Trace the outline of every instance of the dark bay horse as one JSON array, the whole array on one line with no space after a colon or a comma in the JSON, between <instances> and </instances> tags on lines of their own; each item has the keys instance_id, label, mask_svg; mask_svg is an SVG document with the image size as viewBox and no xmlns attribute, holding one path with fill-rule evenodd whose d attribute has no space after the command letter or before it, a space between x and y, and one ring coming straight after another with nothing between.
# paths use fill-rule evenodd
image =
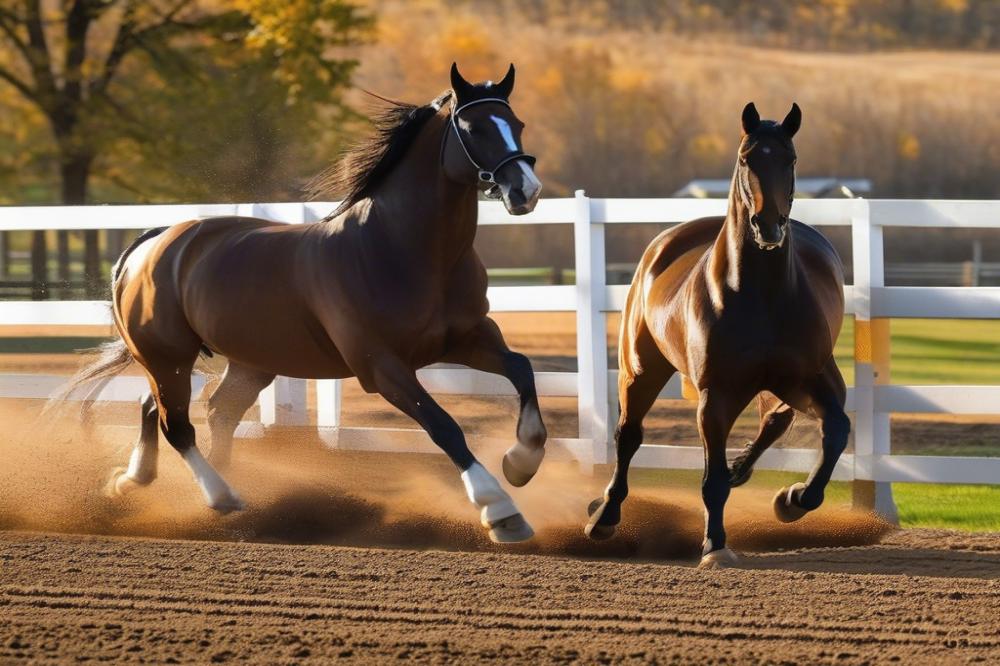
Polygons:
<instances>
[{"instance_id":1,"label":"dark bay horse","mask_svg":"<svg viewBox=\"0 0 1000 666\"><path fill-rule=\"evenodd\" d=\"M621 505L627 496L628 465L643 441L642 421L668 379L677 371L688 377L699 392L697 423L706 456L702 492L707 515L701 567L734 565L736 557L727 547L722 515L731 487L746 482L757 458L790 427L794 409L822 420L822 452L807 482L780 490L773 505L778 520L790 522L819 507L835 464L846 446L851 425L844 411L846 388L831 353L843 322L843 266L833 246L813 228L789 218L794 190L796 153L792 141L802 119L796 104L782 122L762 121L752 103L742 113L743 133L730 191L727 216L694 220L664 231L647 248L633 278L623 314L619 350L619 394L621 410L616 433L617 459L613 477L603 498L593 501L586 533L594 539L609 539L620 520ZM726 459L726 439L738 415L756 395L761 412L761 426L756 440L729 466Z\"/></svg>"},{"instance_id":2,"label":"dark bay horse","mask_svg":"<svg viewBox=\"0 0 1000 666\"><path fill-rule=\"evenodd\" d=\"M458 467L470 501L481 510L481 521L496 542L530 539L532 531L509 496L470 452L460 427L417 382L416 369L439 361L456 363L508 377L521 397L516 442L503 458L503 471L512 485L525 485L541 464L546 433L538 406L532 368L527 357L509 350L497 325L488 317L487 274L474 249L480 189L502 200L510 214L526 214L534 208L542 186L532 170L534 158L521 149L523 126L509 105L515 74L513 65L500 83L468 84L453 64L450 90L423 107L394 103L376 123L376 136L350 153L344 163L314 182L317 192L336 185L348 195L325 222L309 225L287 225L259 219L230 217L197 220L147 232L125 251L114 269L112 284L114 319L121 339L106 349L103 358L75 378L75 384L116 373L135 360L147 371L151 392L142 403L142 428L128 467L111 480L108 488L119 494L156 478L157 426L190 468L210 507L225 514L244 505L214 468L228 462L233 432L242 415L276 375L304 378L357 378L366 391L378 393L422 426ZM229 362L222 381L208 402L212 447L209 460L199 452L189 415L192 368L200 352L225 356Z\"/></svg>"}]
</instances>

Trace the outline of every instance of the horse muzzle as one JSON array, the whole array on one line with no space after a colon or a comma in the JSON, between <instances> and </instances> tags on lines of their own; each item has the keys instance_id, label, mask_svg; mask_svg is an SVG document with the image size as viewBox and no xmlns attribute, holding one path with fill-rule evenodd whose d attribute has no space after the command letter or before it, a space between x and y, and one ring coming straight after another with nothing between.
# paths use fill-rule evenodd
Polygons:
<instances>
[{"instance_id":1,"label":"horse muzzle","mask_svg":"<svg viewBox=\"0 0 1000 666\"><path fill-rule=\"evenodd\" d=\"M542 184L534 173L530 164L523 160L519 160L515 163L519 171L518 177L514 179L520 181L516 186L501 183L490 190L499 190L499 196L503 201L508 212L513 215L523 215L533 211L538 201L542 188Z\"/></svg>"},{"instance_id":2,"label":"horse muzzle","mask_svg":"<svg viewBox=\"0 0 1000 666\"><path fill-rule=\"evenodd\" d=\"M769 238L766 236L775 234L766 234L762 229L759 218L755 214L750 221L750 225L753 239L756 244L761 250L770 251L782 247L785 242L787 235L787 217L780 218L778 224L773 227L777 232L776 237Z\"/></svg>"}]
</instances>

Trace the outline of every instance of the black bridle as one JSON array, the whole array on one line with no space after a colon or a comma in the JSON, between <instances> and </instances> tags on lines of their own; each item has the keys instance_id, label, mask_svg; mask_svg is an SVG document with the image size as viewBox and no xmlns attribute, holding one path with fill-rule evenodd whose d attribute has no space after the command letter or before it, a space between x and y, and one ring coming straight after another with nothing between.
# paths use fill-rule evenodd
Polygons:
<instances>
[{"instance_id":1,"label":"black bridle","mask_svg":"<svg viewBox=\"0 0 1000 666\"><path fill-rule=\"evenodd\" d=\"M464 110L475 105L485 103L499 103L510 109L510 103L501 98L484 98L471 101L459 106L453 105L450 114L450 124L459 143L469 162L476 168L479 184L487 186L486 195L492 198L496 198L500 196L498 185L495 180L495 174L504 166L509 163L520 159L532 166L537 162L535 157L520 150L513 151L504 156L490 169L484 168L473 156L465 142L457 124L458 115ZM445 132L442 144L441 154L443 159L445 143L450 132Z\"/></svg>"}]
</instances>

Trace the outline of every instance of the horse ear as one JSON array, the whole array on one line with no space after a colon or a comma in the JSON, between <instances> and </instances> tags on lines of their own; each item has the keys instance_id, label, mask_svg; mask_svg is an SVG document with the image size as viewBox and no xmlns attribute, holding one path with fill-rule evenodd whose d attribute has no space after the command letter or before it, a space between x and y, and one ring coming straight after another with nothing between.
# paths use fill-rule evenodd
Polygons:
<instances>
[{"instance_id":1,"label":"horse ear","mask_svg":"<svg viewBox=\"0 0 1000 666\"><path fill-rule=\"evenodd\" d=\"M505 99L509 98L513 89L515 78L515 69L513 64L511 63L505 77L500 82L495 85L495 89L499 95Z\"/></svg>"},{"instance_id":2,"label":"horse ear","mask_svg":"<svg viewBox=\"0 0 1000 666\"><path fill-rule=\"evenodd\" d=\"M791 109L784 119L781 124L782 129L787 133L789 137L793 137L799 129L801 124L801 111L798 105L793 102Z\"/></svg>"},{"instance_id":3,"label":"horse ear","mask_svg":"<svg viewBox=\"0 0 1000 666\"><path fill-rule=\"evenodd\" d=\"M466 99L473 86L465 80L459 71L457 63L453 62L451 69L451 86L456 95L459 100Z\"/></svg>"},{"instance_id":4,"label":"horse ear","mask_svg":"<svg viewBox=\"0 0 1000 666\"><path fill-rule=\"evenodd\" d=\"M742 127L744 134L749 134L755 131L758 127L761 121L760 116L753 102L749 102L744 108L742 114Z\"/></svg>"}]
</instances>

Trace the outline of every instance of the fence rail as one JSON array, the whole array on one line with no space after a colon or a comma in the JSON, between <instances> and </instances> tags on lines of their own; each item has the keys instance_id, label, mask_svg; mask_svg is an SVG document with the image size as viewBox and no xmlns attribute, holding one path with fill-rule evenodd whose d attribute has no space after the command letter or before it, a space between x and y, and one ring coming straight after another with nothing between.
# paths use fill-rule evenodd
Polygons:
<instances>
[{"instance_id":1,"label":"fence rail","mask_svg":"<svg viewBox=\"0 0 1000 666\"><path fill-rule=\"evenodd\" d=\"M844 286L847 309L855 318L855 385L849 392L849 407L855 414L855 451L840 462L834 477L855 481L856 497L885 514L895 515L888 482L995 483L1000 479L1000 459L984 458L891 455L890 413L1000 414L1000 386L909 386L888 384L889 318L1000 318L1000 287L885 287L882 230L886 227L1000 228L1000 201L796 200L795 217L815 226L844 226L852 228L854 285ZM544 396L573 396L578 400L579 435L554 444L587 465L609 462L611 430L617 407L615 372L607 370L607 313L621 310L627 287L606 284L605 225L633 223L673 223L725 212L726 201L697 199L591 199L579 191L574 198L542 200L532 214L512 219L498 203L483 202L480 209L480 224L572 224L575 238L575 285L493 287L488 292L492 312L564 311L576 313L578 371L574 373L538 373L539 393ZM292 223L314 223L335 206L330 202L175 206L29 207L0 209L0 228L7 230L64 229L133 229L160 226L209 215L248 215ZM107 303L92 301L51 301L47 302L0 302L0 325L58 326L111 325ZM504 379L471 370L433 366L420 372L420 379L432 393L507 395L513 391ZM263 424L305 424L305 380L280 378L260 395ZM355 432L352 445L340 420L341 381L321 380L317 382L317 426L342 446L381 447L373 433ZM634 461L637 466L699 468L703 461L698 448L645 444ZM0 397L46 397L63 378L19 375L0 376ZM818 454L815 450L775 449L767 452L758 465L763 468L798 471L810 470ZM102 399L136 400L143 384L132 378L120 378L103 387ZM427 451L427 438L411 434L407 449ZM681 397L680 381L675 377L664 390L663 397Z\"/></svg>"}]
</instances>

